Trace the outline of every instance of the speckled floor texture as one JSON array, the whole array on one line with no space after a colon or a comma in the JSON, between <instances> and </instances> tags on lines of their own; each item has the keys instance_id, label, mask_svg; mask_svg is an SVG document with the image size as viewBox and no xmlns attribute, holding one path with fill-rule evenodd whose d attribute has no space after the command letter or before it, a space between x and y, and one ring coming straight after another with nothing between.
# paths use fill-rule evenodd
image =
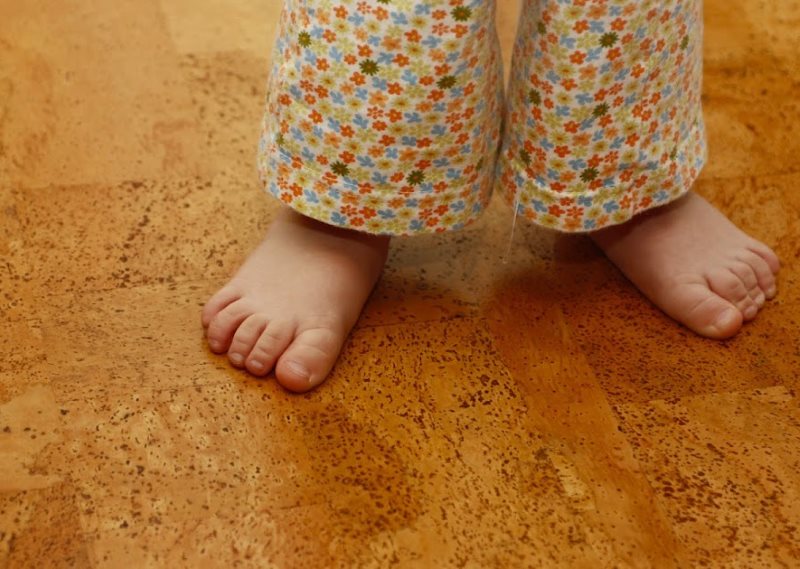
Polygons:
<instances>
[{"instance_id":1,"label":"speckled floor texture","mask_svg":"<svg viewBox=\"0 0 800 569\"><path fill-rule=\"evenodd\" d=\"M800 554L800 81L800 5L797 0L706 0L705 102L711 159L696 188L753 235L776 249L783 261L779 296L735 339L721 343L697 338L654 309L584 237L559 236L519 222L508 255L510 208L496 202L479 224L460 233L395 242L389 265L329 382L310 395L289 395L272 380L254 380L207 351L198 311L259 240L277 205L257 187L254 161L268 56L280 7L279 0L0 0L0 567L265 567L298 568L357 567L797 567ZM515 4L500 0L499 26L506 51L513 36Z\"/></svg>"}]
</instances>

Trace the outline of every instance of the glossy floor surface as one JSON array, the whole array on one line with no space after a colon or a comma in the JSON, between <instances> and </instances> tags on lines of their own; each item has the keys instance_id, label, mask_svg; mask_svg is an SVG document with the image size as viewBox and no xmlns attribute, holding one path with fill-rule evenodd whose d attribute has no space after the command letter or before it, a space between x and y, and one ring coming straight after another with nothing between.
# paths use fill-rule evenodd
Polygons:
<instances>
[{"instance_id":1,"label":"glossy floor surface","mask_svg":"<svg viewBox=\"0 0 800 569\"><path fill-rule=\"evenodd\" d=\"M784 263L779 295L736 339L720 343L697 338L650 306L585 237L563 237L520 223L508 252L510 210L498 202L478 225L460 233L396 241L386 272L328 384L309 395L289 395L272 380L253 380L206 350L198 310L258 241L277 206L256 187L254 160L268 51L279 11L279 0L24 0L0 0L0 567L789 567L800 558L800 75L800 4L794 0L706 0L706 104L711 156L697 189L748 231L777 250ZM515 5L501 1L499 23L505 49L511 45Z\"/></svg>"}]
</instances>

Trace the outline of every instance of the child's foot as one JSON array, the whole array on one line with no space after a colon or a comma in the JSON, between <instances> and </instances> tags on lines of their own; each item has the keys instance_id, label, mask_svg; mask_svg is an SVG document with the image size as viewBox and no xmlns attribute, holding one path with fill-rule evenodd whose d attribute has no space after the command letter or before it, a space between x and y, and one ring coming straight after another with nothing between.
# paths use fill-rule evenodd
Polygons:
<instances>
[{"instance_id":1,"label":"child's foot","mask_svg":"<svg viewBox=\"0 0 800 569\"><path fill-rule=\"evenodd\" d=\"M387 255L389 238L336 228L302 216L287 208L281 212L271 226L265 238L231 280L209 300L202 312L202 321L210 348L217 353L227 352L231 363L257 376L264 376L274 368L279 384L292 391L306 391L321 383L329 374L351 329L357 320L364 304L381 273Z\"/></svg>"},{"instance_id":2,"label":"child's foot","mask_svg":"<svg viewBox=\"0 0 800 569\"><path fill-rule=\"evenodd\" d=\"M627 223L593 232L590 236L609 258L647 297L666 313L700 335L717 339L729 338L739 331L744 321L753 319L765 302L776 295L775 275L779 269L779 260L770 248L745 234L702 197L692 192L677 201L638 216Z\"/></svg>"}]
</instances>

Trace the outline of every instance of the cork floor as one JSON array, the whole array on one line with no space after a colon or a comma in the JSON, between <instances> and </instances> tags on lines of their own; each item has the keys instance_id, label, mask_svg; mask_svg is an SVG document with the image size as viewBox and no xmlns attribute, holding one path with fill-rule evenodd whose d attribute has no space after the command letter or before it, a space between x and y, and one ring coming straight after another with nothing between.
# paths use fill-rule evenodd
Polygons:
<instances>
[{"instance_id":1,"label":"cork floor","mask_svg":"<svg viewBox=\"0 0 800 569\"><path fill-rule=\"evenodd\" d=\"M279 9L279 0L25 0L0 2L0 567L788 567L800 559L800 166L800 4L795 0L706 0L706 103L711 159L696 187L750 233L774 247L784 262L779 295L736 339L720 343L697 338L651 307L585 237L563 237L520 223L505 262L510 210L497 202L478 225L460 233L396 241L386 271L329 382L310 395L289 395L272 380L253 380L206 350L198 310L258 241L277 206L256 187L254 160L267 60ZM500 0L499 26L506 49L512 40L514 4Z\"/></svg>"}]
</instances>

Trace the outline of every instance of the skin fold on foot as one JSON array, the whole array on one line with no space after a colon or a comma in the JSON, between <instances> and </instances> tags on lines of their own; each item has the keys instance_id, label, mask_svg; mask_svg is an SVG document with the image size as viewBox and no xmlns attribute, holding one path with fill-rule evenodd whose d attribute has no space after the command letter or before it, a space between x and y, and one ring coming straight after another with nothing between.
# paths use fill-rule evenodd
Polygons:
<instances>
[{"instance_id":1,"label":"skin fold on foot","mask_svg":"<svg viewBox=\"0 0 800 569\"><path fill-rule=\"evenodd\" d=\"M232 364L257 376L264 376L274 370L279 384L294 392L308 391L325 380L337 359L347 337L380 275L387 257L389 238L337 228L311 219L286 208L279 213L262 242L251 254L233 278L207 302L202 312L202 321L209 346L214 353L226 354Z\"/></svg>"},{"instance_id":2,"label":"skin fold on foot","mask_svg":"<svg viewBox=\"0 0 800 569\"><path fill-rule=\"evenodd\" d=\"M667 314L698 334L712 339L724 339L735 335L746 321L752 320L767 301L776 295L776 275L780 267L778 257L769 247L745 234L719 211L698 194L691 192L674 202L639 215L627 223L593 232L590 236L609 258L643 294Z\"/></svg>"}]
</instances>

